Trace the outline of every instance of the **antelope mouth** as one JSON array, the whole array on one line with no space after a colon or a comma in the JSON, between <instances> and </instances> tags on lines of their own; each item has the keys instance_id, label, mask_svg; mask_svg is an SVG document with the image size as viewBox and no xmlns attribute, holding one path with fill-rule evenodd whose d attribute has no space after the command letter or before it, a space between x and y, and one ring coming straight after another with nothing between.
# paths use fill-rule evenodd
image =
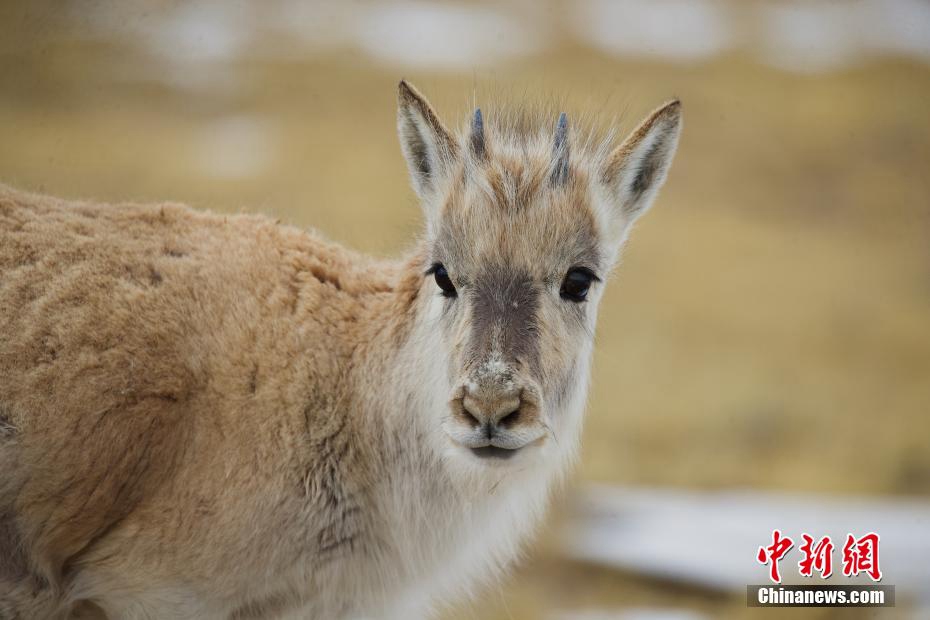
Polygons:
<instances>
[{"instance_id":1,"label":"antelope mouth","mask_svg":"<svg viewBox=\"0 0 930 620\"><path fill-rule=\"evenodd\" d=\"M511 449L503 448L491 445L475 448L470 448L470 452L480 459L497 460L506 460L512 458L520 449Z\"/></svg>"}]
</instances>

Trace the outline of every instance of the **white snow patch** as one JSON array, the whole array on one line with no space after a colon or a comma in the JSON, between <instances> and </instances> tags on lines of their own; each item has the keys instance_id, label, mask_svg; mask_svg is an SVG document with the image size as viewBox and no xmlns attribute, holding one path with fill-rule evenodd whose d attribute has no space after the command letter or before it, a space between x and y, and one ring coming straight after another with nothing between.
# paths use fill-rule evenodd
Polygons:
<instances>
[{"instance_id":1,"label":"white snow patch","mask_svg":"<svg viewBox=\"0 0 930 620\"><path fill-rule=\"evenodd\" d=\"M586 0L579 3L575 24L578 35L604 51L620 56L665 58L679 61L704 59L727 49L733 44L733 27L726 6L705 0Z\"/></svg>"},{"instance_id":2,"label":"white snow patch","mask_svg":"<svg viewBox=\"0 0 930 620\"><path fill-rule=\"evenodd\" d=\"M542 42L532 27L532 20L518 20L491 6L469 6L420 2L399 2L401 3L371 5L369 9L360 15L356 30L357 44L365 51L380 61L421 69L466 69L536 52L541 48Z\"/></svg>"},{"instance_id":3,"label":"white snow patch","mask_svg":"<svg viewBox=\"0 0 930 620\"><path fill-rule=\"evenodd\" d=\"M810 583L798 575L798 547L803 532L818 538L828 534L834 542L834 574L827 583L870 583L866 577L856 580L841 576L841 552L848 533L860 536L874 530L881 536L879 555L884 584L893 584L906 596L915 598L923 605L930 605L930 592L925 589L930 577L925 558L930 556L930 500L875 497L839 497L754 491L728 491L706 492L687 490L610 487L590 484L578 497L574 514L563 532L563 552L569 557L625 569L662 578L720 590L739 591L748 584L766 583L768 568L756 562L757 548L771 544L772 531L777 528L795 541L795 547L781 563L784 583Z\"/></svg>"},{"instance_id":4,"label":"white snow patch","mask_svg":"<svg viewBox=\"0 0 930 620\"><path fill-rule=\"evenodd\" d=\"M841 3L819 1L811 2L791 2L759 6L758 10L763 33L757 49L764 61L783 70L806 73L819 73L851 66L865 58L892 55L910 56L930 62L930 3L914 0L887 0L871 1L859 0Z\"/></svg>"}]
</instances>

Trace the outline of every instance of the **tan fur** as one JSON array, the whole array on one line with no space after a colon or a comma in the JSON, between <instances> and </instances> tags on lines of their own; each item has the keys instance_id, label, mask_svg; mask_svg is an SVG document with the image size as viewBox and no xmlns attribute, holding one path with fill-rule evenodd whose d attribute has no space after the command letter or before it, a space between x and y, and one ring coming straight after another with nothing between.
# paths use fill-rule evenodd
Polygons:
<instances>
[{"instance_id":1,"label":"tan fur","mask_svg":"<svg viewBox=\"0 0 930 620\"><path fill-rule=\"evenodd\" d=\"M489 125L487 161L468 161L466 137L450 135L421 95L401 85L401 141L411 138L403 119L423 119L445 173L416 181L427 211L427 235L402 262L376 262L309 233L254 216L219 216L179 205L106 205L67 201L0 188L0 619L107 615L114 618L407 617L489 579L510 562L541 516L549 487L574 455L585 391L598 288L587 311L544 293L574 260L588 251L605 277L631 219L620 207L608 215L610 189L600 186L606 152L574 143L571 183L558 189L546 185L550 164L543 130L520 138ZM453 441L469 387L485 396L504 383L486 361L465 354L477 310L465 308L470 288L491 260L524 268L542 299L534 321L540 359L534 370L518 359L506 376L523 386L520 421L510 430L515 438L543 433L507 464L482 463ZM460 300L444 300L426 270L439 254L456 263ZM503 339L489 333L488 342L500 357Z\"/></svg>"}]
</instances>

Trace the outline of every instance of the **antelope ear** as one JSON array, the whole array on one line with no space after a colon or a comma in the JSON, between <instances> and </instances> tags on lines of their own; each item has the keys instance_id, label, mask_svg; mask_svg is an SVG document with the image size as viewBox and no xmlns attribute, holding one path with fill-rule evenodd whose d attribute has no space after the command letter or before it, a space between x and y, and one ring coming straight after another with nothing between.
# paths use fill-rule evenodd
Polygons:
<instances>
[{"instance_id":1,"label":"antelope ear","mask_svg":"<svg viewBox=\"0 0 930 620\"><path fill-rule=\"evenodd\" d=\"M421 199L427 198L436 187L439 179L449 168L458 151L455 140L439 119L427 101L412 85L403 80L399 83L398 102L398 131L403 153L406 159L414 188Z\"/></svg>"},{"instance_id":2,"label":"antelope ear","mask_svg":"<svg viewBox=\"0 0 930 620\"><path fill-rule=\"evenodd\" d=\"M603 170L602 178L615 204L619 207L625 228L650 207L659 189L664 182L678 144L681 127L681 103L677 100L673 100L653 112L611 153Z\"/></svg>"}]
</instances>

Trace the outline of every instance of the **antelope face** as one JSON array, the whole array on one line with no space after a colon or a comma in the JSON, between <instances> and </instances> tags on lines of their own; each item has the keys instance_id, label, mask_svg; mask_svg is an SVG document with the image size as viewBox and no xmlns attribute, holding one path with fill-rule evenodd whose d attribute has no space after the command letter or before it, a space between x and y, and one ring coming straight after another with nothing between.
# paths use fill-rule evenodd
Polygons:
<instances>
[{"instance_id":1,"label":"antelope face","mask_svg":"<svg viewBox=\"0 0 930 620\"><path fill-rule=\"evenodd\" d=\"M541 197L515 209L501 204L500 198L466 190L451 199L439 222L430 249L428 275L433 278L431 294L439 308L437 321L452 387L444 429L453 442L482 459L509 459L522 449L545 442L559 416L585 379L600 288L608 262L606 249L601 246L597 224L566 196Z\"/></svg>"},{"instance_id":2,"label":"antelope face","mask_svg":"<svg viewBox=\"0 0 930 620\"><path fill-rule=\"evenodd\" d=\"M488 463L514 462L550 443L574 445L579 433L598 304L604 283L631 223L649 206L668 169L680 130L680 107L676 101L656 111L619 148L576 148L564 114L540 130L490 119L487 128L480 110L459 138L448 132L424 99L404 81L400 86L399 127L403 149L427 218L427 244L421 293L436 334L435 345L449 389L447 409L435 413L453 450Z\"/></svg>"}]
</instances>

